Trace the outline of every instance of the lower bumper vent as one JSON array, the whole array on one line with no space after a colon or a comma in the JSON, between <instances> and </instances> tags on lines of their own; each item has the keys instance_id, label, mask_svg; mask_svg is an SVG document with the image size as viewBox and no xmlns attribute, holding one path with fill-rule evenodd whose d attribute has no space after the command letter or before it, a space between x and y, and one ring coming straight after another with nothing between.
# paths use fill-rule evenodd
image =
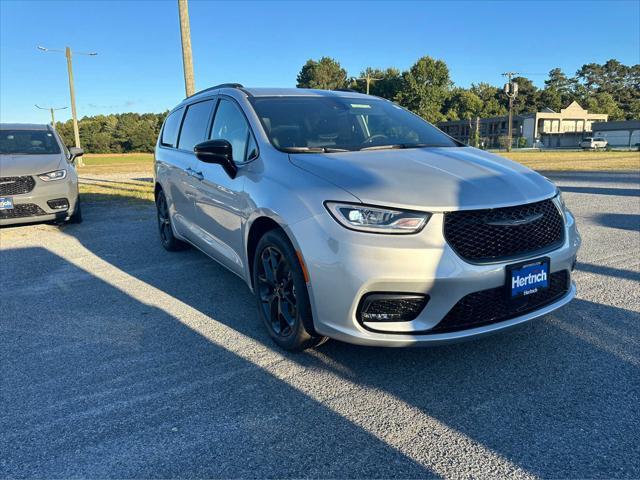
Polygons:
<instances>
[{"instance_id":1,"label":"lower bumper vent","mask_svg":"<svg viewBox=\"0 0 640 480\"><path fill-rule=\"evenodd\" d=\"M359 322L381 322L410 321L415 319L424 308L430 298L425 295L416 294L376 293L371 293L364 296L360 303L357 314Z\"/></svg>"},{"instance_id":2,"label":"lower bumper vent","mask_svg":"<svg viewBox=\"0 0 640 480\"><path fill-rule=\"evenodd\" d=\"M514 301L510 300L506 295L504 286L472 293L462 298L437 325L426 333L442 333L473 328L503 321L529 313L554 302L564 296L570 288L568 270L551 273L549 288Z\"/></svg>"}]
</instances>

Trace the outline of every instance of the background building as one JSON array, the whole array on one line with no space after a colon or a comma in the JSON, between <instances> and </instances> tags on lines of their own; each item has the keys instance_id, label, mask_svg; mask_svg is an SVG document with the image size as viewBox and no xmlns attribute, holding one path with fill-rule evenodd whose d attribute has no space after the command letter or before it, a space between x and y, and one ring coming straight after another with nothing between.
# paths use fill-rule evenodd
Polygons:
<instances>
[{"instance_id":1,"label":"background building","mask_svg":"<svg viewBox=\"0 0 640 480\"><path fill-rule=\"evenodd\" d=\"M590 135L595 124L599 122L607 122L608 114L593 114L584 109L576 102L572 102L568 107L557 112L547 108L542 111L514 116L512 134L515 146L543 146L547 148L562 148L577 147L586 134ZM480 131L480 139L485 148L496 148L505 146L504 142L508 134L508 116L471 120L466 120L442 122L438 125L444 132L465 143L472 143L477 125Z\"/></svg>"},{"instance_id":2,"label":"background building","mask_svg":"<svg viewBox=\"0 0 640 480\"><path fill-rule=\"evenodd\" d=\"M596 123L593 127L593 137L605 138L608 142L609 146L614 147L619 147L632 148L640 145L640 120L627 120L625 121L616 121Z\"/></svg>"}]
</instances>

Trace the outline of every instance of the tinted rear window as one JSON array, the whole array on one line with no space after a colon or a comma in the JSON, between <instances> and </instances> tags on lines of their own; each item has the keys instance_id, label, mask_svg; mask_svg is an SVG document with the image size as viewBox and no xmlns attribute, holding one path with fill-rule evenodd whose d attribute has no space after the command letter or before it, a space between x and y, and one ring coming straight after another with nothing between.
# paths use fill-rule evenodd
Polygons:
<instances>
[{"instance_id":1,"label":"tinted rear window","mask_svg":"<svg viewBox=\"0 0 640 480\"><path fill-rule=\"evenodd\" d=\"M60 148L53 133L46 130L8 130L2 129L0 132L0 154L14 154L31 155L54 154L61 154Z\"/></svg>"},{"instance_id":2,"label":"tinted rear window","mask_svg":"<svg viewBox=\"0 0 640 480\"><path fill-rule=\"evenodd\" d=\"M178 133L183 112L183 108L179 108L181 109L176 110L169 115L166 120L162 131L161 142L163 146L175 147L177 143Z\"/></svg>"}]
</instances>

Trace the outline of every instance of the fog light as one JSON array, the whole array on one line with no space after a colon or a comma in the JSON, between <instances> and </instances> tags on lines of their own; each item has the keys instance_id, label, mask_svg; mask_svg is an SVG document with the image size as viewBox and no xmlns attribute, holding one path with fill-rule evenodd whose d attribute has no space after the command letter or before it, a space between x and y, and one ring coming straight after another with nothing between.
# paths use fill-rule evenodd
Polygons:
<instances>
[{"instance_id":1,"label":"fog light","mask_svg":"<svg viewBox=\"0 0 640 480\"><path fill-rule=\"evenodd\" d=\"M360 303L358 310L358 320L366 322L381 322L410 321L415 319L420 314L430 298L426 295L416 294L397 294L371 293L364 296Z\"/></svg>"},{"instance_id":2,"label":"fog light","mask_svg":"<svg viewBox=\"0 0 640 480\"><path fill-rule=\"evenodd\" d=\"M65 198L58 198L60 199L55 199L47 201L48 206L52 209L57 210L65 210L69 208L69 204L67 199Z\"/></svg>"}]
</instances>

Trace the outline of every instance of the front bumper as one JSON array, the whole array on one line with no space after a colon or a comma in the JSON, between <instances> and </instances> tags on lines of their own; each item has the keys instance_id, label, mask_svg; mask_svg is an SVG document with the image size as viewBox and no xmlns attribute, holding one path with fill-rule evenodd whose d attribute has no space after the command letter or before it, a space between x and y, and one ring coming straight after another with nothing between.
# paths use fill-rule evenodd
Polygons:
<instances>
[{"instance_id":1,"label":"front bumper","mask_svg":"<svg viewBox=\"0 0 640 480\"><path fill-rule=\"evenodd\" d=\"M507 265L544 256L550 258L551 273L572 269L581 241L572 215L566 212L565 244L553 251L500 263L486 264L470 264L459 257L446 243L442 234L444 217L443 213L435 213L423 231L415 235L398 236L361 233L348 230L339 225L328 214L321 214L291 226L289 231L304 259L310 277L309 290L317 333L351 343L366 345L395 346L424 345L451 342L496 332L546 314L569 302L575 296L576 288L570 279L569 288L563 296L538 309L507 320L464 330L444 333L429 333L462 298L471 293L504 286ZM357 308L363 295L370 292L419 293L429 295L430 300L417 318L404 322L380 322L360 324L356 318Z\"/></svg>"},{"instance_id":2,"label":"front bumper","mask_svg":"<svg viewBox=\"0 0 640 480\"><path fill-rule=\"evenodd\" d=\"M78 198L78 184L77 177L69 173L66 179L55 181L45 182L34 176L36 183L35 187L29 193L9 196L13 199L14 209L17 211L10 215L15 215L18 210L25 211L18 216L8 216L5 218L0 214L0 226L52 221L62 221L68 219L75 210ZM54 209L49 206L48 201L61 198L67 198L69 205L67 209ZM24 206L24 210L20 208L16 209L16 206Z\"/></svg>"}]
</instances>

